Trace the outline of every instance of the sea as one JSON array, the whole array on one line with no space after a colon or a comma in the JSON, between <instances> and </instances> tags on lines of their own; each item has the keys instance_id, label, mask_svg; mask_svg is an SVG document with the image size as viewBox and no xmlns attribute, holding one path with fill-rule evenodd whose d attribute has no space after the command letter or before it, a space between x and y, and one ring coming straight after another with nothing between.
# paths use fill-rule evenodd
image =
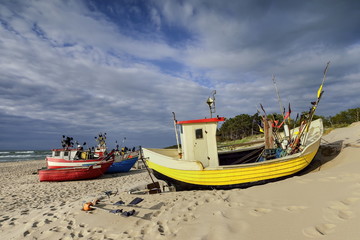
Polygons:
<instances>
[{"instance_id":1,"label":"sea","mask_svg":"<svg viewBox=\"0 0 360 240\"><path fill-rule=\"evenodd\" d=\"M44 160L46 156L51 156L51 151L41 150L0 150L0 163L3 162L16 162L20 161L39 160Z\"/></svg>"}]
</instances>

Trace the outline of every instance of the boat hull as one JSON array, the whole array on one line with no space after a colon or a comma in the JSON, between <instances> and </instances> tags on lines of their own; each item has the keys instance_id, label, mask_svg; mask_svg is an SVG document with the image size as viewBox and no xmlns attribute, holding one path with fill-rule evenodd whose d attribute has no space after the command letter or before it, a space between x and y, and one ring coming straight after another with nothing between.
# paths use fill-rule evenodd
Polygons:
<instances>
[{"instance_id":1,"label":"boat hull","mask_svg":"<svg viewBox=\"0 0 360 240\"><path fill-rule=\"evenodd\" d=\"M127 159L117 162L115 162L107 169L106 173L114 173L129 172L130 170L134 165L138 159L138 157L135 157Z\"/></svg>"},{"instance_id":2,"label":"boat hull","mask_svg":"<svg viewBox=\"0 0 360 240\"><path fill-rule=\"evenodd\" d=\"M316 150L314 153L301 157L285 161L277 161L259 164L257 165L253 164L245 165L240 167L217 170L194 170L196 171L174 169L166 168L148 161L147 164L152 169L155 176L158 180L163 180L172 185L178 190L205 189L221 189L244 188L269 182L283 179L286 177L291 176L305 168L312 160L316 153Z\"/></svg>"},{"instance_id":3,"label":"boat hull","mask_svg":"<svg viewBox=\"0 0 360 240\"><path fill-rule=\"evenodd\" d=\"M42 169L38 171L39 177L40 182L47 181L69 181L78 180L93 179L99 177L104 174L106 170L110 167L113 162L113 160L108 160L110 161L101 162L94 165L88 166L81 166L69 168Z\"/></svg>"}]
</instances>

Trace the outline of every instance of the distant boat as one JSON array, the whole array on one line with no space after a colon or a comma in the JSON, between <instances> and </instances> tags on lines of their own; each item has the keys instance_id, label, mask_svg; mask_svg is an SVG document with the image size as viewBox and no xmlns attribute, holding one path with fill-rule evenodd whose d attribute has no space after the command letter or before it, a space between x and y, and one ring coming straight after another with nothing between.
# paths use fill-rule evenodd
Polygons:
<instances>
[{"instance_id":1,"label":"distant boat","mask_svg":"<svg viewBox=\"0 0 360 240\"><path fill-rule=\"evenodd\" d=\"M40 182L47 181L72 181L77 180L94 179L99 177L104 174L106 170L110 167L113 162L113 159L105 161L102 161L90 166L83 166L63 168L44 169L38 170L39 178Z\"/></svg>"},{"instance_id":2,"label":"distant boat","mask_svg":"<svg viewBox=\"0 0 360 240\"><path fill-rule=\"evenodd\" d=\"M264 150L264 144L254 146L250 146L244 149L232 151L218 152L217 149L216 137L217 123L224 120L224 118L212 118L177 122L182 128L181 138L182 142L182 151L180 155L177 149L159 149L143 148L143 153L147 160L147 165L153 172L156 178L163 180L174 187L178 190L203 189L226 189L246 187L271 181L295 174L306 167L311 162L318 150L323 130L322 120L320 119L314 121L309 125L308 134L299 152L293 154L281 156L276 156L270 159L265 159L261 157Z\"/></svg>"},{"instance_id":3,"label":"distant boat","mask_svg":"<svg viewBox=\"0 0 360 240\"><path fill-rule=\"evenodd\" d=\"M115 158L114 162L106 172L107 173L121 173L130 171L133 166L134 166L138 159L139 154L139 150L136 150L135 147L132 149L125 147L120 150L116 151L115 150L114 156L115 154Z\"/></svg>"},{"instance_id":4,"label":"distant boat","mask_svg":"<svg viewBox=\"0 0 360 240\"><path fill-rule=\"evenodd\" d=\"M82 145L77 145L77 148L74 148L73 138L63 136L62 144L63 148L59 149L52 149L52 155L46 158L47 168L51 169L54 168L75 167L82 166L89 166L98 163L108 156L107 152L106 141L105 143L106 137L106 133L104 134L99 134L98 137L95 137L98 142L98 144L96 148L84 150Z\"/></svg>"},{"instance_id":5,"label":"distant boat","mask_svg":"<svg viewBox=\"0 0 360 240\"><path fill-rule=\"evenodd\" d=\"M110 166L106 172L107 173L116 173L129 172L130 170L134 165L137 161L138 160L138 156L130 158L129 158L119 161L114 161L114 163Z\"/></svg>"}]
</instances>

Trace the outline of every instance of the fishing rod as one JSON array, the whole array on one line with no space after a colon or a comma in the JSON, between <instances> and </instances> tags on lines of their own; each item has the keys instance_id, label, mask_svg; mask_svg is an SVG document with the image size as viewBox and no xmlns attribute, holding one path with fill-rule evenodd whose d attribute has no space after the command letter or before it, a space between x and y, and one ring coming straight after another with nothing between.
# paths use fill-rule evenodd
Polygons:
<instances>
[{"instance_id":1,"label":"fishing rod","mask_svg":"<svg viewBox=\"0 0 360 240\"><path fill-rule=\"evenodd\" d=\"M296 124L299 118L299 113L297 113L294 123L293 129L292 130L291 137L294 136L294 135ZM292 140L290 137L290 142Z\"/></svg>"},{"instance_id":2,"label":"fishing rod","mask_svg":"<svg viewBox=\"0 0 360 240\"><path fill-rule=\"evenodd\" d=\"M280 109L281 115L282 113L283 120L281 124L278 127L279 130L283 123L284 125L284 133L286 137L286 138L290 139L290 134L288 124L286 124L286 118L290 118L291 111L290 104L289 102L289 109L288 113L290 114L285 115L285 107L284 107L281 99L280 96L277 86L275 78L275 76L274 74L272 79L276 92Z\"/></svg>"},{"instance_id":3,"label":"fishing rod","mask_svg":"<svg viewBox=\"0 0 360 240\"><path fill-rule=\"evenodd\" d=\"M308 137L310 125L318 105L323 94L324 93L323 88L324 83L326 78L326 76L330 62L331 61L328 61L326 66L324 70L322 82L318 90L317 95L317 99L315 103L312 103L313 105L310 111L309 116L309 120L305 130L306 130L306 134L303 140L304 144L305 143Z\"/></svg>"},{"instance_id":4,"label":"fishing rod","mask_svg":"<svg viewBox=\"0 0 360 240\"><path fill-rule=\"evenodd\" d=\"M261 126L261 119L260 121L260 125L258 121L257 122L258 128L259 126L259 131L262 133L264 133L264 129L262 128L265 126ZM261 114L257 106L258 105L255 106L257 110L257 114L263 119L263 115L262 117Z\"/></svg>"},{"instance_id":5,"label":"fishing rod","mask_svg":"<svg viewBox=\"0 0 360 240\"><path fill-rule=\"evenodd\" d=\"M277 96L280 109L280 112L282 112L283 119L284 117L283 109L285 109L283 106L279 93L276 82L274 73L272 79L276 92Z\"/></svg>"},{"instance_id":6,"label":"fishing rod","mask_svg":"<svg viewBox=\"0 0 360 240\"><path fill-rule=\"evenodd\" d=\"M323 89L323 85L325 81L327 72L330 62L331 61L329 61L326 66L324 71L323 76L322 82L317 92L317 97L316 101L311 103L313 105L310 109L309 114L307 118L305 118L303 126L300 130L300 128L302 124L301 122L299 129L299 133L294 142L293 149L292 151L295 151L298 146L300 142L300 138L304 135L303 141L302 139L303 144L305 144L309 133L309 129L314 115L321 98L324 92Z\"/></svg>"}]
</instances>

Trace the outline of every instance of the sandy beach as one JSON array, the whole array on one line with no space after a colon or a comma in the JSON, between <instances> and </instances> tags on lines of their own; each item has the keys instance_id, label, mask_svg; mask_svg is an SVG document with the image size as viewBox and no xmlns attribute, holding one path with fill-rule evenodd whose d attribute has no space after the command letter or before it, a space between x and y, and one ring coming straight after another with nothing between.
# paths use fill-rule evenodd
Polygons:
<instances>
[{"instance_id":1,"label":"sandy beach","mask_svg":"<svg viewBox=\"0 0 360 240\"><path fill-rule=\"evenodd\" d=\"M127 192L130 188L152 182L146 170L133 170L125 174L110 174L94 180L67 182L39 182L35 170L45 166L45 160L22 162L9 162L0 164L0 233L1 239L200 239L204 240L233 239L359 239L360 233L360 122L348 127L334 130L323 137L322 145L309 170L297 176L276 182L244 189L199 191L168 192L150 195L134 195ZM85 202L90 201L96 198L103 198L97 205L95 210L87 212L81 210ZM131 216L108 212L117 209L128 212L135 211ZM143 199L139 204L129 205L136 197ZM105 191L119 192L108 196L104 195ZM121 205L114 205L120 201L125 203Z\"/></svg>"}]
</instances>

